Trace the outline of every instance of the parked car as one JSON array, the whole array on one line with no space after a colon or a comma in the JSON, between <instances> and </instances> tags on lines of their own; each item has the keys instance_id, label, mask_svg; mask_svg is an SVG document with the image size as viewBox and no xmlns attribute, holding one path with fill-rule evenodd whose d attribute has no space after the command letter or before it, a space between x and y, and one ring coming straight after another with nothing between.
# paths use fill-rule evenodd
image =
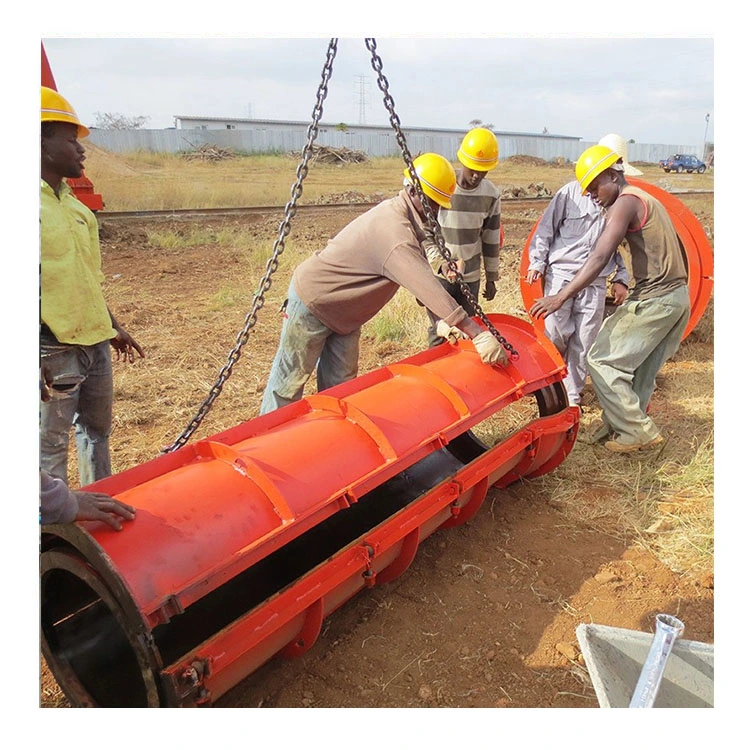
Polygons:
<instances>
[{"instance_id":1,"label":"parked car","mask_svg":"<svg viewBox=\"0 0 750 750\"><path fill-rule=\"evenodd\" d=\"M665 168L667 163L677 158L678 158L679 155L675 154L671 156L670 156L666 159L660 160L659 163L660 168L664 169Z\"/></svg>"},{"instance_id":2,"label":"parked car","mask_svg":"<svg viewBox=\"0 0 750 750\"><path fill-rule=\"evenodd\" d=\"M706 171L706 164L695 156L683 154L676 154L666 159L659 162L660 167L667 173L675 171L679 173L686 172L690 173L695 172L701 174Z\"/></svg>"}]
</instances>

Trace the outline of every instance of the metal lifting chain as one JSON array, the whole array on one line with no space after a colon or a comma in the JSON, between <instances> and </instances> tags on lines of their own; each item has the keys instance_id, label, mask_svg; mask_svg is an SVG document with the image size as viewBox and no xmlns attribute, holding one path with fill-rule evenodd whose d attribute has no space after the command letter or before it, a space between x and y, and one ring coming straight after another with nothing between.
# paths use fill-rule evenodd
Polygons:
<instances>
[{"instance_id":1,"label":"metal lifting chain","mask_svg":"<svg viewBox=\"0 0 750 750\"><path fill-rule=\"evenodd\" d=\"M252 308L246 317L243 328L238 336L237 341L210 392L186 428L173 444L163 449L162 453L169 453L185 445L207 414L230 376L234 365L240 359L242 347L247 343L251 329L257 323L257 313L265 304L265 293L269 291L272 284L271 277L278 268L278 258L284 252L286 238L290 232L291 219L296 215L296 203L302 193L302 183L308 173L308 162L312 154L313 144L318 134L319 122L323 112L323 103L326 97L334 60L337 49L338 39L333 37L330 41L310 125L307 132L307 141L303 149L301 161L297 168L296 175L297 179L291 190L291 200L286 204L284 217L279 226L279 234L274 244L271 258L267 261L265 274L261 279L254 298Z\"/></svg>"},{"instance_id":2,"label":"metal lifting chain","mask_svg":"<svg viewBox=\"0 0 750 750\"><path fill-rule=\"evenodd\" d=\"M366 38L365 43L372 56L372 66L378 76L378 85L384 96L384 104L390 116L390 122L396 134L396 138L409 171L412 183L415 187L426 214L429 225L441 254L446 261L452 274L456 275L457 280L464 295L469 301L475 313L508 352L511 360L517 360L519 355L512 345L497 330L482 310L478 301L462 278L456 262L447 248L438 223L423 191L417 174L414 168L410 152L407 145L405 137L401 129L399 118L395 111L395 103L388 90L388 82L382 71L382 61L376 51L376 40L372 38Z\"/></svg>"}]
</instances>

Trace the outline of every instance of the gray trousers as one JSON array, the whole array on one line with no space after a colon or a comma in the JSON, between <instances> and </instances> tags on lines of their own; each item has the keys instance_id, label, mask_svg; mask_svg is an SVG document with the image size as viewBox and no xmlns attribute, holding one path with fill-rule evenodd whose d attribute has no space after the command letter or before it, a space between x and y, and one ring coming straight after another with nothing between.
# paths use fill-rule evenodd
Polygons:
<instances>
[{"instance_id":1,"label":"gray trousers","mask_svg":"<svg viewBox=\"0 0 750 750\"><path fill-rule=\"evenodd\" d=\"M71 426L75 425L75 439L77 451L80 485L84 486L111 474L111 465L109 441L112 425L113 381L110 342L108 340L95 345L85 346L55 343L43 338L40 342L40 353L49 374L57 384L67 383L71 386L64 392L53 390L55 397L47 402L40 402L40 468L68 483L68 451Z\"/></svg>"},{"instance_id":2,"label":"gray trousers","mask_svg":"<svg viewBox=\"0 0 750 750\"><path fill-rule=\"evenodd\" d=\"M545 332L562 356L567 368L567 374L563 381L570 405L579 405L588 372L586 357L597 336L603 321L606 295L606 281L602 278L579 292L576 296L566 301L560 309L545 318ZM545 278L544 296L556 294L568 281L548 273Z\"/></svg>"},{"instance_id":3,"label":"gray trousers","mask_svg":"<svg viewBox=\"0 0 750 750\"><path fill-rule=\"evenodd\" d=\"M593 386L603 411L602 417L606 426L623 437L623 442L642 443L650 441L659 435L659 430L653 421L645 412L655 388L656 376L663 364L677 352L690 315L689 291L686 285L659 297L643 300L628 300L605 320L587 359Z\"/></svg>"}]
</instances>

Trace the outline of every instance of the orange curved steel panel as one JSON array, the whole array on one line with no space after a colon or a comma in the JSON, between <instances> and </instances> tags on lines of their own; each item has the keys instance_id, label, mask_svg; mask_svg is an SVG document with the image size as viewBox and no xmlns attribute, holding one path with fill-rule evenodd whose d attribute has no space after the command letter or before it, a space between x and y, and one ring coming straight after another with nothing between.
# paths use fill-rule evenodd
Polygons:
<instances>
[{"instance_id":1,"label":"orange curved steel panel","mask_svg":"<svg viewBox=\"0 0 750 750\"><path fill-rule=\"evenodd\" d=\"M503 485L507 477L536 476L559 464L572 448L578 425L578 409L569 409L560 384L565 369L555 348L528 323L509 316L490 315L494 324L522 355L508 367L484 366L470 342L438 346L88 486L115 496L137 508L137 520L119 532L93 522L44 528L42 591L43 650L60 684L76 705L198 705L209 703L276 653L301 654L316 640L322 619L362 588L393 579L411 564L420 541L440 527L466 521L482 504L489 484ZM490 449L474 439L470 429L515 401L532 394L540 405L540 417ZM111 641L126 680L118 686L105 679L98 662L105 639L78 635L96 622Z\"/></svg>"},{"instance_id":2,"label":"orange curved steel panel","mask_svg":"<svg viewBox=\"0 0 750 750\"><path fill-rule=\"evenodd\" d=\"M713 249L707 236L699 221L686 205L675 196L652 184L636 178L629 177L627 182L644 190L661 202L665 207L674 226L684 250L688 269L688 282L691 311L682 341L691 333L705 312L713 290L713 278L714 268ZM536 299L543 297L543 285L540 279L529 285L525 280L529 269L529 249L540 220L537 220L526 240L521 258L520 273L520 287L523 303L528 313ZM544 323L542 318L533 318L532 323L537 330L543 333Z\"/></svg>"}]
</instances>

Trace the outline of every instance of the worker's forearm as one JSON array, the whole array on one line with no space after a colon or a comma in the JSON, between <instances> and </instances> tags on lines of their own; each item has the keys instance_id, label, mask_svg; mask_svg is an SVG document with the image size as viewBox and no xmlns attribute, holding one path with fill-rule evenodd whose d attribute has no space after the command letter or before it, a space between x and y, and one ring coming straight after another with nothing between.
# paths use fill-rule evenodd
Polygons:
<instances>
[{"instance_id":1,"label":"worker's forearm","mask_svg":"<svg viewBox=\"0 0 750 750\"><path fill-rule=\"evenodd\" d=\"M473 338L484 330L484 329L477 324L473 319L468 316L456 324L456 327L471 338Z\"/></svg>"},{"instance_id":2,"label":"worker's forearm","mask_svg":"<svg viewBox=\"0 0 750 750\"><path fill-rule=\"evenodd\" d=\"M588 286L599 277L607 262L601 263L591 264L592 258L590 258L576 274L570 282L564 286L560 293L565 300L569 299Z\"/></svg>"}]
</instances>

